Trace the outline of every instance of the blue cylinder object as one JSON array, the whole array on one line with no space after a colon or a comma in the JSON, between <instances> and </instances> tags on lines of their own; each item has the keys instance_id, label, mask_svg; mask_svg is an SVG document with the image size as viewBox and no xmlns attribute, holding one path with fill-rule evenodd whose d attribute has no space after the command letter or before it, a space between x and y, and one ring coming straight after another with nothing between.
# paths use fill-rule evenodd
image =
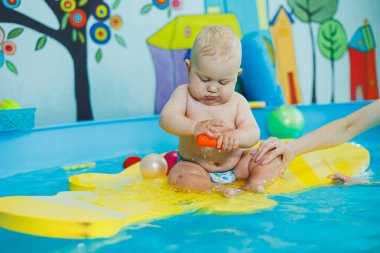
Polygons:
<instances>
[{"instance_id":1,"label":"blue cylinder object","mask_svg":"<svg viewBox=\"0 0 380 253\"><path fill-rule=\"evenodd\" d=\"M242 59L242 67L243 71L241 77L246 98L250 101L265 101L267 106L280 106L285 104L285 99L281 87L277 82L275 72L266 46L263 38L261 32L253 32L244 36L242 40L242 48L243 52Z\"/></svg>"}]
</instances>

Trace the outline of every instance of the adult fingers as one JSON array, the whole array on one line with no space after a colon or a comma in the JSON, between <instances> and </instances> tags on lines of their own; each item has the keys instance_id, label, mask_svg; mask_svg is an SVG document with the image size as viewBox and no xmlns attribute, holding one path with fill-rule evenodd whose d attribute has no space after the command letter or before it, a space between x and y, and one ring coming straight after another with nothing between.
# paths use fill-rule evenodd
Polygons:
<instances>
[{"instance_id":1,"label":"adult fingers","mask_svg":"<svg viewBox=\"0 0 380 253\"><path fill-rule=\"evenodd\" d=\"M277 148L271 151L271 152L266 154L266 156L261 159L261 163L259 164L264 165L268 164L277 157L283 154L282 153L282 152L280 148Z\"/></svg>"},{"instance_id":2,"label":"adult fingers","mask_svg":"<svg viewBox=\"0 0 380 253\"><path fill-rule=\"evenodd\" d=\"M262 143L259 148L257 152L258 152L258 153L255 159L255 162L257 162L261 161L262 157L268 152L276 147L273 142L265 141L267 142Z\"/></svg>"}]
</instances>

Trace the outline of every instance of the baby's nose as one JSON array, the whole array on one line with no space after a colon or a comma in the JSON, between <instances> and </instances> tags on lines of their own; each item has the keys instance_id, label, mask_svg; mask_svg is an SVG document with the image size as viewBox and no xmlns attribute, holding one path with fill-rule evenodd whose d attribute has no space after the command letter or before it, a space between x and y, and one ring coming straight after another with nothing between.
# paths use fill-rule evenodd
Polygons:
<instances>
[{"instance_id":1,"label":"baby's nose","mask_svg":"<svg viewBox=\"0 0 380 253\"><path fill-rule=\"evenodd\" d=\"M217 85L216 85L212 83L210 83L207 88L207 91L210 92L214 93L217 92Z\"/></svg>"}]
</instances>

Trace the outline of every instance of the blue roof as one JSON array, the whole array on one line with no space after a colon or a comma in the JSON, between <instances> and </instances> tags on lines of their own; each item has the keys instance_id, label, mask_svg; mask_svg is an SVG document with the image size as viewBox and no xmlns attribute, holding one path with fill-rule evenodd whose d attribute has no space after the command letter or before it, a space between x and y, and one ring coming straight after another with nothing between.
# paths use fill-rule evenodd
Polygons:
<instances>
[{"instance_id":1,"label":"blue roof","mask_svg":"<svg viewBox=\"0 0 380 253\"><path fill-rule=\"evenodd\" d=\"M294 21L290 13L281 5L278 10L274 17L273 18L269 23L270 26L273 26L276 22L281 10L285 10L284 11L286 14L288 18L293 25Z\"/></svg>"},{"instance_id":2,"label":"blue roof","mask_svg":"<svg viewBox=\"0 0 380 253\"><path fill-rule=\"evenodd\" d=\"M374 36L370 25L367 24L358 28L352 38L348 44L349 47L358 50L362 52L368 52L377 47L376 46L376 45Z\"/></svg>"}]
</instances>

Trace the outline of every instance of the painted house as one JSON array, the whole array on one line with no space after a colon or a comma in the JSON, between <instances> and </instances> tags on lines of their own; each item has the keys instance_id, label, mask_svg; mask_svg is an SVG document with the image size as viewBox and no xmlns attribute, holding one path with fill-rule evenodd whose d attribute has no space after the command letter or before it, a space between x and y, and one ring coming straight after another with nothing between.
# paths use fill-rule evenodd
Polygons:
<instances>
[{"instance_id":1,"label":"painted house","mask_svg":"<svg viewBox=\"0 0 380 253\"><path fill-rule=\"evenodd\" d=\"M278 10L274 17L269 24L272 38L272 41L274 45L276 69L277 79L281 86L283 90L286 100L290 104L294 104L301 103L302 101L298 77L295 54L293 39L292 28L293 20L290 14L281 6Z\"/></svg>"},{"instance_id":2,"label":"painted house","mask_svg":"<svg viewBox=\"0 0 380 253\"><path fill-rule=\"evenodd\" d=\"M267 0L209 0L205 0L205 13L231 13L235 14L239 22L242 34L244 35L255 31L264 30L268 30L268 17Z\"/></svg>"},{"instance_id":3,"label":"painted house","mask_svg":"<svg viewBox=\"0 0 380 253\"><path fill-rule=\"evenodd\" d=\"M357 29L348 46L350 61L350 67L351 83L350 92L352 101L365 99L366 100L378 99L378 86L376 70L376 58L375 49L376 45L372 30L367 20L364 20L364 25Z\"/></svg>"},{"instance_id":4,"label":"painted house","mask_svg":"<svg viewBox=\"0 0 380 253\"><path fill-rule=\"evenodd\" d=\"M229 26L240 38L242 37L238 21L234 14L208 14L204 15L178 16L153 35L147 39L147 43L150 50L155 67L156 77L156 90L155 113L160 113L163 107L166 103L174 90L179 84L188 83L187 69L184 60L189 57L191 48L196 37L203 27L214 24Z\"/></svg>"}]
</instances>

